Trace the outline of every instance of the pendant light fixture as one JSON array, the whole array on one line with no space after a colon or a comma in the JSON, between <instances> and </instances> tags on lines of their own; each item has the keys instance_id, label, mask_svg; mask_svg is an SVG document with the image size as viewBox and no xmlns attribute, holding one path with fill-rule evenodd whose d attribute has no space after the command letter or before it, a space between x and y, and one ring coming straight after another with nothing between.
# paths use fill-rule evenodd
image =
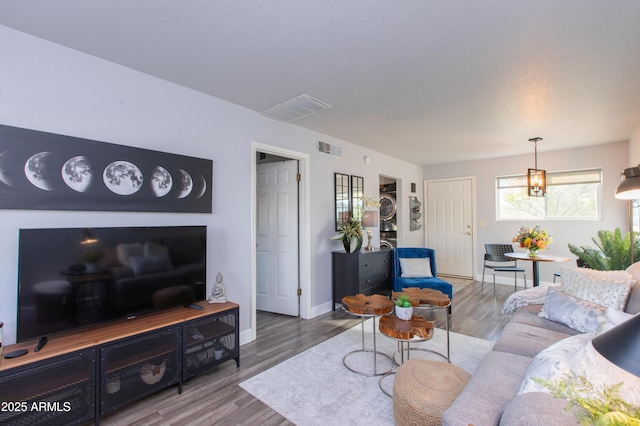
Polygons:
<instances>
[{"instance_id":1,"label":"pendant light fixture","mask_svg":"<svg viewBox=\"0 0 640 426\"><path fill-rule=\"evenodd\" d=\"M541 197L545 196L546 192L546 171L544 170L538 169L537 152L537 142L543 140L543 139L539 137L536 137L529 139L529 142L533 142L535 147L535 168L529 168L527 175L527 186L528 196Z\"/></svg>"}]
</instances>

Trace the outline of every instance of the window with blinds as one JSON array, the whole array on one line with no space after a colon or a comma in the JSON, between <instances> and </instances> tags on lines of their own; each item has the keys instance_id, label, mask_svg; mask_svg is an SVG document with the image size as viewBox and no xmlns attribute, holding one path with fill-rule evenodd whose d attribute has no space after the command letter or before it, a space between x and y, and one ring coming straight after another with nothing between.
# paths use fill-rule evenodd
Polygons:
<instances>
[{"instance_id":1,"label":"window with blinds","mask_svg":"<svg viewBox=\"0 0 640 426\"><path fill-rule=\"evenodd\" d=\"M601 218L602 169L588 169L581 170L554 172L547 172L547 193L545 197L528 197L526 189L526 175L504 176L496 178L496 220L546 219L597 220Z\"/></svg>"}]
</instances>

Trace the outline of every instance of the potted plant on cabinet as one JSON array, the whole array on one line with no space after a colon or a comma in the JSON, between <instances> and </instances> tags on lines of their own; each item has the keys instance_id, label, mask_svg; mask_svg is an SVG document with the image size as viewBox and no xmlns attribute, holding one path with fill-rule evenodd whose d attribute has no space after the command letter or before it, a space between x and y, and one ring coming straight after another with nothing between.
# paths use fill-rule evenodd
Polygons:
<instances>
[{"instance_id":1,"label":"potted plant on cabinet","mask_svg":"<svg viewBox=\"0 0 640 426\"><path fill-rule=\"evenodd\" d=\"M397 317L402 320L411 320L413 312L413 307L410 302L409 298L405 295L401 295L396 299L395 304L395 312Z\"/></svg>"},{"instance_id":2,"label":"potted plant on cabinet","mask_svg":"<svg viewBox=\"0 0 640 426\"><path fill-rule=\"evenodd\" d=\"M341 240L347 253L351 253L358 252L361 248L363 239L362 232L362 226L359 220L352 217L349 217L345 224L339 227L339 234L331 238L335 240Z\"/></svg>"}]
</instances>

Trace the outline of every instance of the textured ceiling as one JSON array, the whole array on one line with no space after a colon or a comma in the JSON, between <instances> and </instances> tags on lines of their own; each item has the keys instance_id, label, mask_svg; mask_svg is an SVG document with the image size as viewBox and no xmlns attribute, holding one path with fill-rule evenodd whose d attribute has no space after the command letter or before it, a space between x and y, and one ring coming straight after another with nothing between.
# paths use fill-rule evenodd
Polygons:
<instances>
[{"instance_id":1,"label":"textured ceiling","mask_svg":"<svg viewBox=\"0 0 640 426\"><path fill-rule=\"evenodd\" d=\"M418 0L297 0L3 0L0 4L1 24L258 111L304 93L334 107L294 123L422 165L502 156L533 152L529 137L544 137L537 149L544 151L627 140L640 125L640 0L506 0L502 1Z\"/></svg>"}]
</instances>

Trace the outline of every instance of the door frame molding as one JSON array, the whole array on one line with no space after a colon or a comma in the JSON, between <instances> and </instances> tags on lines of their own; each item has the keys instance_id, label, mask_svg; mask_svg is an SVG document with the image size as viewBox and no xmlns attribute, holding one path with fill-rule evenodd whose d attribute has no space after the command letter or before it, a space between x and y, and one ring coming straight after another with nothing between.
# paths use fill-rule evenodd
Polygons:
<instances>
[{"instance_id":1,"label":"door frame molding","mask_svg":"<svg viewBox=\"0 0 640 426\"><path fill-rule=\"evenodd\" d=\"M251 307L250 311L251 323L251 342L257 339L256 309L257 291L256 262L256 216L257 212L256 199L257 195L256 184L257 167L256 158L258 152L262 152L290 158L299 161L299 168L302 179L299 186L299 231L298 235L299 265L299 284L302 294L300 301L300 318L306 319L310 318L311 308L311 293L310 289L311 275L310 267L311 263L310 200L310 155L300 152L252 141L251 148L251 219Z\"/></svg>"},{"instance_id":2,"label":"door frame molding","mask_svg":"<svg viewBox=\"0 0 640 426\"><path fill-rule=\"evenodd\" d=\"M476 227L477 229L476 210L476 176L459 176L461 177L423 180L423 184L424 216L425 214L424 238L425 246L427 246L429 241L429 230L427 224L426 217L428 210L428 203L427 199L428 193L428 184L431 183L447 182L465 180L470 180L471 184L472 224L473 222L472 231L472 275L471 279L475 280L477 274L476 270L477 264L477 247L476 249L477 236Z\"/></svg>"}]
</instances>

